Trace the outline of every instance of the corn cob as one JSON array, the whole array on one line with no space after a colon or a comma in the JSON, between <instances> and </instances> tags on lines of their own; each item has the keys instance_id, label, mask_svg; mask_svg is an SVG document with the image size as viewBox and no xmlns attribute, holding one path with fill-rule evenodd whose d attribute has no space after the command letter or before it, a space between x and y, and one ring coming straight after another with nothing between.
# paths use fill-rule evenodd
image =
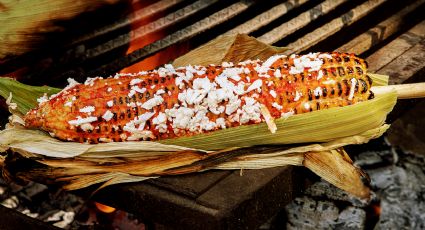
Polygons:
<instances>
[{"instance_id":1,"label":"corn cob","mask_svg":"<svg viewBox=\"0 0 425 230\"><path fill-rule=\"evenodd\" d=\"M140 72L136 74L121 74L108 78L89 78L83 85L70 80L70 85L56 95L40 98L38 107L28 112L25 117L26 126L40 128L63 140L92 143L116 141L147 140L157 140L197 134L242 125L253 124L266 121L267 117L278 118L323 109L348 105L373 98L373 94L370 90L372 80L366 75L367 65L365 61L351 54L335 53L316 53L304 55L293 55L289 57L282 55L273 56L264 62L258 60L241 62L235 65L225 62L221 65L197 66L188 66L175 69L170 65L148 72ZM261 108L266 109L269 116L265 116Z\"/></svg>"}]
</instances>

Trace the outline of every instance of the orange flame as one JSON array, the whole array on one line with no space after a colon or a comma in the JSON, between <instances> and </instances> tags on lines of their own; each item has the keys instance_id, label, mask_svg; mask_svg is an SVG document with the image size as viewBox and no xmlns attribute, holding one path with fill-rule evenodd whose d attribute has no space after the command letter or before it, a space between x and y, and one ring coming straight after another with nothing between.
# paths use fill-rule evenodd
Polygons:
<instances>
[{"instance_id":1,"label":"orange flame","mask_svg":"<svg viewBox=\"0 0 425 230\"><path fill-rule=\"evenodd\" d=\"M372 206L374 214L378 216L380 216L381 212L381 206L379 205L374 205Z\"/></svg>"},{"instance_id":2,"label":"orange flame","mask_svg":"<svg viewBox=\"0 0 425 230\"><path fill-rule=\"evenodd\" d=\"M157 67L167 63L181 55L185 53L190 49L188 43L183 43L185 44L174 45L167 48L143 60L125 68L120 71L120 73L132 73L141 71L146 70L151 70L157 68ZM141 48L158 40L162 39L167 36L166 31L156 31L139 38L130 40L129 46L126 53L127 55ZM151 21L138 22L136 21L131 24L131 30L135 30L142 25L146 25L154 20L150 19ZM136 3L132 5L132 10L134 11L142 6ZM164 15L160 15L159 17L166 16Z\"/></svg>"},{"instance_id":3,"label":"orange flame","mask_svg":"<svg viewBox=\"0 0 425 230\"><path fill-rule=\"evenodd\" d=\"M112 207L96 202L95 201L95 205L98 210L105 213L111 213L115 211L117 209L113 207Z\"/></svg>"}]
</instances>

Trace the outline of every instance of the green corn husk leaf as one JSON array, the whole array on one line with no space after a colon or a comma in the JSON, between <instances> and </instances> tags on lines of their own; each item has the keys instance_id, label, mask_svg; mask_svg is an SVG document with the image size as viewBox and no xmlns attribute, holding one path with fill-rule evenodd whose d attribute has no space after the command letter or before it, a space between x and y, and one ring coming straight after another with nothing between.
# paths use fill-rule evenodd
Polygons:
<instances>
[{"instance_id":1,"label":"green corn husk leaf","mask_svg":"<svg viewBox=\"0 0 425 230\"><path fill-rule=\"evenodd\" d=\"M292 116L286 119L284 118L276 119L277 131L273 135L268 129L267 124L263 123L252 125L247 125L216 131L210 133L159 141L160 143L169 144L207 150L214 150L232 147L246 147L256 145L281 144L306 143L313 142L325 142L333 139L355 135L381 126L385 121L386 116L393 108L397 100L397 94L394 92L382 95L379 95L374 99L348 106L316 111Z\"/></svg>"},{"instance_id":2,"label":"green corn husk leaf","mask_svg":"<svg viewBox=\"0 0 425 230\"><path fill-rule=\"evenodd\" d=\"M17 110L22 114L26 114L30 109L34 108L38 105L37 98L39 98L46 94L49 96L57 93L62 90L57 88L46 86L31 86L23 84L11 78L0 77L0 96L6 99L10 96L10 93L12 93L12 98L11 102L17 104Z\"/></svg>"},{"instance_id":3,"label":"green corn husk leaf","mask_svg":"<svg viewBox=\"0 0 425 230\"><path fill-rule=\"evenodd\" d=\"M369 73L367 75L372 78L373 82L372 81L372 86L384 86L388 85L389 81L389 76L385 75Z\"/></svg>"}]
</instances>

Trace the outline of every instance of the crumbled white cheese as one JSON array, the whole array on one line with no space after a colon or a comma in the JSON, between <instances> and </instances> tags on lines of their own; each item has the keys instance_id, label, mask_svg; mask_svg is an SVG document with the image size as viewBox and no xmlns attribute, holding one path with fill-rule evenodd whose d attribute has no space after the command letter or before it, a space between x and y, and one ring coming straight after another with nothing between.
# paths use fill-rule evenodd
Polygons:
<instances>
[{"instance_id":1,"label":"crumbled white cheese","mask_svg":"<svg viewBox=\"0 0 425 230\"><path fill-rule=\"evenodd\" d=\"M193 78L193 74L189 71L186 71L186 75L185 73L177 72L176 73L177 76L175 80L175 84L180 88L178 89L182 89L183 88L185 84L184 83L185 81L188 82Z\"/></svg>"},{"instance_id":2,"label":"crumbled white cheese","mask_svg":"<svg viewBox=\"0 0 425 230\"><path fill-rule=\"evenodd\" d=\"M78 85L80 85L80 83L79 83L72 78L68 78L67 81L68 81L68 85L60 92L62 92L66 91Z\"/></svg>"},{"instance_id":3,"label":"crumbled white cheese","mask_svg":"<svg viewBox=\"0 0 425 230\"><path fill-rule=\"evenodd\" d=\"M67 122L71 125L76 125L76 126L86 123L90 123L96 121L97 121L97 117L92 117L92 116L84 118L83 118L80 116L75 117L78 119L74 120L71 120Z\"/></svg>"},{"instance_id":4,"label":"crumbled white cheese","mask_svg":"<svg viewBox=\"0 0 425 230\"><path fill-rule=\"evenodd\" d=\"M241 104L241 100L239 99L235 99L237 100L230 100L226 106L225 113L228 115L232 114L234 112L239 108Z\"/></svg>"},{"instance_id":5,"label":"crumbled white cheese","mask_svg":"<svg viewBox=\"0 0 425 230\"><path fill-rule=\"evenodd\" d=\"M222 129L225 129L226 127L225 119L223 118L217 118L215 122L217 126L218 127Z\"/></svg>"},{"instance_id":6,"label":"crumbled white cheese","mask_svg":"<svg viewBox=\"0 0 425 230\"><path fill-rule=\"evenodd\" d=\"M89 123L83 123L85 124L81 124L80 128L84 131L94 130L93 129L95 128Z\"/></svg>"},{"instance_id":7,"label":"crumbled white cheese","mask_svg":"<svg viewBox=\"0 0 425 230\"><path fill-rule=\"evenodd\" d=\"M128 92L128 97L131 97L137 93L135 92L139 93L143 93L146 92L146 88L139 88L139 87L135 85L136 86L132 86L129 93Z\"/></svg>"},{"instance_id":8,"label":"crumbled white cheese","mask_svg":"<svg viewBox=\"0 0 425 230\"><path fill-rule=\"evenodd\" d=\"M294 111L291 110L291 111L285 113L281 113L281 118L285 118L286 119L294 114Z\"/></svg>"},{"instance_id":9,"label":"crumbled white cheese","mask_svg":"<svg viewBox=\"0 0 425 230\"><path fill-rule=\"evenodd\" d=\"M272 107L277 108L275 109L282 110L283 108L283 106L278 104L279 103L273 102L272 105Z\"/></svg>"},{"instance_id":10,"label":"crumbled white cheese","mask_svg":"<svg viewBox=\"0 0 425 230\"><path fill-rule=\"evenodd\" d=\"M65 103L64 106L71 107L72 107L73 102L71 101L69 101Z\"/></svg>"},{"instance_id":11,"label":"crumbled white cheese","mask_svg":"<svg viewBox=\"0 0 425 230\"><path fill-rule=\"evenodd\" d=\"M257 122L255 123L261 122L261 114L260 105L254 98L250 97L244 97L245 103L245 105L243 105L241 111L241 115L239 121L242 124L244 124L250 121L252 121Z\"/></svg>"},{"instance_id":12,"label":"crumbled white cheese","mask_svg":"<svg viewBox=\"0 0 425 230\"><path fill-rule=\"evenodd\" d=\"M142 82L142 79L139 78L135 78L130 81L130 85L135 85Z\"/></svg>"},{"instance_id":13,"label":"crumbled white cheese","mask_svg":"<svg viewBox=\"0 0 425 230\"><path fill-rule=\"evenodd\" d=\"M158 95L164 94L165 92L165 90L164 89L161 89L157 90L155 94Z\"/></svg>"},{"instance_id":14,"label":"crumbled white cheese","mask_svg":"<svg viewBox=\"0 0 425 230\"><path fill-rule=\"evenodd\" d=\"M165 64L164 67L169 71L167 72L174 73L175 73L175 69L174 69L173 65L169 64Z\"/></svg>"},{"instance_id":15,"label":"crumbled white cheese","mask_svg":"<svg viewBox=\"0 0 425 230\"><path fill-rule=\"evenodd\" d=\"M255 80L251 85L250 85L246 91L247 92L248 92L258 89L259 92L261 92L262 80L260 79Z\"/></svg>"},{"instance_id":16,"label":"crumbled white cheese","mask_svg":"<svg viewBox=\"0 0 425 230\"><path fill-rule=\"evenodd\" d=\"M297 101L301 98L302 94L297 91L296 90L296 94L294 100L295 101Z\"/></svg>"},{"instance_id":17,"label":"crumbled white cheese","mask_svg":"<svg viewBox=\"0 0 425 230\"><path fill-rule=\"evenodd\" d=\"M324 75L322 70L319 70L318 73L317 80L321 79L323 76Z\"/></svg>"},{"instance_id":18,"label":"crumbled white cheese","mask_svg":"<svg viewBox=\"0 0 425 230\"><path fill-rule=\"evenodd\" d=\"M270 90L269 92L272 97L275 98L277 97L277 93L273 90Z\"/></svg>"},{"instance_id":19,"label":"crumbled white cheese","mask_svg":"<svg viewBox=\"0 0 425 230\"><path fill-rule=\"evenodd\" d=\"M66 79L68 80L68 85L58 93L52 95L47 99L51 100L55 98L59 95L61 94L64 95L69 94L69 90L72 88L74 88L73 91L75 91L77 90L73 87L80 84L81 83L76 82L74 79L70 78Z\"/></svg>"},{"instance_id":20,"label":"crumbled white cheese","mask_svg":"<svg viewBox=\"0 0 425 230\"><path fill-rule=\"evenodd\" d=\"M238 75L241 74L243 70L240 68L227 68L223 70L223 74L224 74L230 78L236 81L238 81L242 78Z\"/></svg>"},{"instance_id":21,"label":"crumbled white cheese","mask_svg":"<svg viewBox=\"0 0 425 230\"><path fill-rule=\"evenodd\" d=\"M189 123L194 114L195 113L193 109L189 108L181 107L177 109L174 109L174 108L168 111L169 112L169 116L167 113L167 116L174 117L172 127L173 125L173 128L185 129L188 128Z\"/></svg>"},{"instance_id":22,"label":"crumbled white cheese","mask_svg":"<svg viewBox=\"0 0 425 230\"><path fill-rule=\"evenodd\" d=\"M110 86L107 90L107 92L111 92L112 90L112 88Z\"/></svg>"},{"instance_id":23,"label":"crumbled white cheese","mask_svg":"<svg viewBox=\"0 0 425 230\"><path fill-rule=\"evenodd\" d=\"M310 109L310 105L307 101L306 103L303 104L305 105L303 105L306 110L309 110Z\"/></svg>"},{"instance_id":24,"label":"crumbled white cheese","mask_svg":"<svg viewBox=\"0 0 425 230\"><path fill-rule=\"evenodd\" d=\"M84 85L93 86L95 81L95 80L100 79L104 79L100 77L96 77L94 78L87 78L87 79L84 83Z\"/></svg>"},{"instance_id":25,"label":"crumbled white cheese","mask_svg":"<svg viewBox=\"0 0 425 230\"><path fill-rule=\"evenodd\" d=\"M114 115L113 114L110 110L107 110L102 116L102 118L106 120L107 121L111 120L112 119Z\"/></svg>"},{"instance_id":26,"label":"crumbled white cheese","mask_svg":"<svg viewBox=\"0 0 425 230\"><path fill-rule=\"evenodd\" d=\"M168 76L166 75L171 74L167 68L161 67L158 69L158 73L159 77L163 77L161 78Z\"/></svg>"},{"instance_id":27,"label":"crumbled white cheese","mask_svg":"<svg viewBox=\"0 0 425 230\"><path fill-rule=\"evenodd\" d=\"M181 94L180 92L177 99L183 103L186 103L190 105L197 104L199 104L205 97L207 93L201 90L195 90L190 88L186 90L184 90Z\"/></svg>"},{"instance_id":28,"label":"crumbled white cheese","mask_svg":"<svg viewBox=\"0 0 425 230\"><path fill-rule=\"evenodd\" d=\"M348 100L352 100L354 96L354 93L357 82L357 79L353 78L351 78L351 85L349 94L348 99Z\"/></svg>"},{"instance_id":29,"label":"crumbled white cheese","mask_svg":"<svg viewBox=\"0 0 425 230\"><path fill-rule=\"evenodd\" d=\"M332 59L332 56L330 54L326 53L322 53L318 55L318 58L323 58L321 59L327 58L328 59Z\"/></svg>"},{"instance_id":30,"label":"crumbled white cheese","mask_svg":"<svg viewBox=\"0 0 425 230\"><path fill-rule=\"evenodd\" d=\"M167 118L165 113L160 112L155 118L154 117L152 123L157 126L154 128L156 129L161 133L166 133L167 131Z\"/></svg>"},{"instance_id":31,"label":"crumbled white cheese","mask_svg":"<svg viewBox=\"0 0 425 230\"><path fill-rule=\"evenodd\" d=\"M79 112L86 113L90 113L95 111L95 107L93 106L86 106L84 107L80 109L79 108Z\"/></svg>"},{"instance_id":32,"label":"crumbled white cheese","mask_svg":"<svg viewBox=\"0 0 425 230\"><path fill-rule=\"evenodd\" d=\"M154 96L154 97L148 100L144 103L143 104L141 107L147 110L149 110L156 106L157 106L163 103L164 101L164 100L161 96L155 95Z\"/></svg>"},{"instance_id":33,"label":"crumbled white cheese","mask_svg":"<svg viewBox=\"0 0 425 230\"><path fill-rule=\"evenodd\" d=\"M210 91L210 90L213 86L213 85L207 77L203 78L197 78L194 80L193 81L193 88L196 89L201 90L205 90L206 92Z\"/></svg>"},{"instance_id":34,"label":"crumbled white cheese","mask_svg":"<svg viewBox=\"0 0 425 230\"><path fill-rule=\"evenodd\" d=\"M336 83L336 81L332 79L327 80L322 82L324 84L331 85Z\"/></svg>"},{"instance_id":35,"label":"crumbled white cheese","mask_svg":"<svg viewBox=\"0 0 425 230\"><path fill-rule=\"evenodd\" d=\"M244 73L246 74L250 74L250 72L251 72L249 68L245 67L243 70Z\"/></svg>"},{"instance_id":36,"label":"crumbled white cheese","mask_svg":"<svg viewBox=\"0 0 425 230\"><path fill-rule=\"evenodd\" d=\"M147 120L148 120L156 113L152 112L147 112L145 113L134 118L134 119L124 125L123 130L129 132L133 134L138 132L144 130L145 125Z\"/></svg>"},{"instance_id":37,"label":"crumbled white cheese","mask_svg":"<svg viewBox=\"0 0 425 230\"><path fill-rule=\"evenodd\" d=\"M278 69L277 68L274 72L274 77L279 78L283 77L282 76L281 71Z\"/></svg>"},{"instance_id":38,"label":"crumbled white cheese","mask_svg":"<svg viewBox=\"0 0 425 230\"><path fill-rule=\"evenodd\" d=\"M155 85L153 85L149 88L153 89L157 86Z\"/></svg>"},{"instance_id":39,"label":"crumbled white cheese","mask_svg":"<svg viewBox=\"0 0 425 230\"><path fill-rule=\"evenodd\" d=\"M292 74L296 74L303 73L305 68L309 68L308 69L309 72L321 70L320 69L323 63L323 61L317 57L318 53L310 53L306 55L302 55L293 59L294 66L291 66L289 73Z\"/></svg>"},{"instance_id":40,"label":"crumbled white cheese","mask_svg":"<svg viewBox=\"0 0 425 230\"><path fill-rule=\"evenodd\" d=\"M254 68L260 76L263 75L267 74L267 73L270 68L262 65L258 65L258 63Z\"/></svg>"},{"instance_id":41,"label":"crumbled white cheese","mask_svg":"<svg viewBox=\"0 0 425 230\"><path fill-rule=\"evenodd\" d=\"M100 140L98 141L106 143L111 142L113 142L113 140L109 138L107 138L102 137L98 139Z\"/></svg>"},{"instance_id":42,"label":"crumbled white cheese","mask_svg":"<svg viewBox=\"0 0 425 230\"><path fill-rule=\"evenodd\" d=\"M263 65L261 66L268 68L272 66L276 61L282 58L284 58L287 56L283 55L274 55L270 57L263 63Z\"/></svg>"},{"instance_id":43,"label":"crumbled white cheese","mask_svg":"<svg viewBox=\"0 0 425 230\"><path fill-rule=\"evenodd\" d=\"M37 101L39 104L40 105L41 104L49 101L49 98L46 93L41 97L39 99L38 97Z\"/></svg>"},{"instance_id":44,"label":"crumbled white cheese","mask_svg":"<svg viewBox=\"0 0 425 230\"><path fill-rule=\"evenodd\" d=\"M113 100L111 100L107 102L107 105L108 107L112 107L113 105Z\"/></svg>"},{"instance_id":45,"label":"crumbled white cheese","mask_svg":"<svg viewBox=\"0 0 425 230\"><path fill-rule=\"evenodd\" d=\"M137 141L141 139L143 140L147 140L149 138L153 138L155 137L151 131L147 130L136 130L138 131L134 132L127 138L125 134L123 135L125 136L121 137L123 140L127 139L125 140L133 141Z\"/></svg>"},{"instance_id":46,"label":"crumbled white cheese","mask_svg":"<svg viewBox=\"0 0 425 230\"><path fill-rule=\"evenodd\" d=\"M229 67L233 67L234 64L231 62L222 62L222 67L228 68Z\"/></svg>"},{"instance_id":47,"label":"crumbled white cheese","mask_svg":"<svg viewBox=\"0 0 425 230\"><path fill-rule=\"evenodd\" d=\"M314 95L317 96L322 96L322 89L319 85L314 91Z\"/></svg>"}]
</instances>

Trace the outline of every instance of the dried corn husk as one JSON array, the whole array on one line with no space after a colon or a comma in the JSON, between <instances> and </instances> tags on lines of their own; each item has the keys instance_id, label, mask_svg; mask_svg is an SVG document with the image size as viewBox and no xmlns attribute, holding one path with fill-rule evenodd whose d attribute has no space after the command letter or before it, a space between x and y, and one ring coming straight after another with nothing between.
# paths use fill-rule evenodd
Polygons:
<instances>
[{"instance_id":1,"label":"dried corn husk","mask_svg":"<svg viewBox=\"0 0 425 230\"><path fill-rule=\"evenodd\" d=\"M119 2L121 0L106 0L84 1L60 0L9 0L0 2L0 60L10 56L17 56L38 48L41 42L45 41L47 33L64 31L58 22L68 20L83 13L93 10L102 6Z\"/></svg>"},{"instance_id":2,"label":"dried corn husk","mask_svg":"<svg viewBox=\"0 0 425 230\"><path fill-rule=\"evenodd\" d=\"M194 50L185 55L178 58L173 62L173 65L178 66L195 65L199 65L220 64L224 61L238 62L250 59L252 60L257 59L264 60L273 55L278 53L282 53L288 49L284 47L274 47L261 42L256 39L245 34L237 34L235 35L229 35L221 36ZM212 51L205 55L208 50Z\"/></svg>"},{"instance_id":3,"label":"dried corn husk","mask_svg":"<svg viewBox=\"0 0 425 230\"><path fill-rule=\"evenodd\" d=\"M375 99L340 108L335 108L292 116L286 119L276 119L277 131L272 135L265 124L242 126L191 137L178 138L156 142L136 142L104 143L93 145L59 141L42 131L26 129L16 125L0 132L0 151L12 150L15 154L11 154L2 163L6 176L20 179L44 181L46 183L62 183L65 189L76 189L102 182L104 187L111 184L142 180L163 175L171 175L201 171L211 169L257 169L289 165L306 166L330 182L358 196L365 197L368 192L367 187L358 183L363 174L347 161L347 157L334 150L346 145L364 143L383 134L390 127L384 123L387 113L391 111L397 99L396 93L391 91L378 95ZM283 50L268 46L244 35L236 35L221 38L200 48L177 60L177 65L196 64L203 64L201 54L215 54L207 62L218 64L222 61L237 61L273 55ZM23 85L3 77L0 81L0 95L7 97L12 92L11 103L17 103L17 109L13 111L17 117L36 105L36 98L46 94L56 93L59 89L49 88L35 88ZM31 158L39 163L34 167L19 169L19 173L11 173L21 166L22 158ZM387 85L388 76L370 74L376 85ZM338 181L335 175L347 175L347 179Z\"/></svg>"}]
</instances>

